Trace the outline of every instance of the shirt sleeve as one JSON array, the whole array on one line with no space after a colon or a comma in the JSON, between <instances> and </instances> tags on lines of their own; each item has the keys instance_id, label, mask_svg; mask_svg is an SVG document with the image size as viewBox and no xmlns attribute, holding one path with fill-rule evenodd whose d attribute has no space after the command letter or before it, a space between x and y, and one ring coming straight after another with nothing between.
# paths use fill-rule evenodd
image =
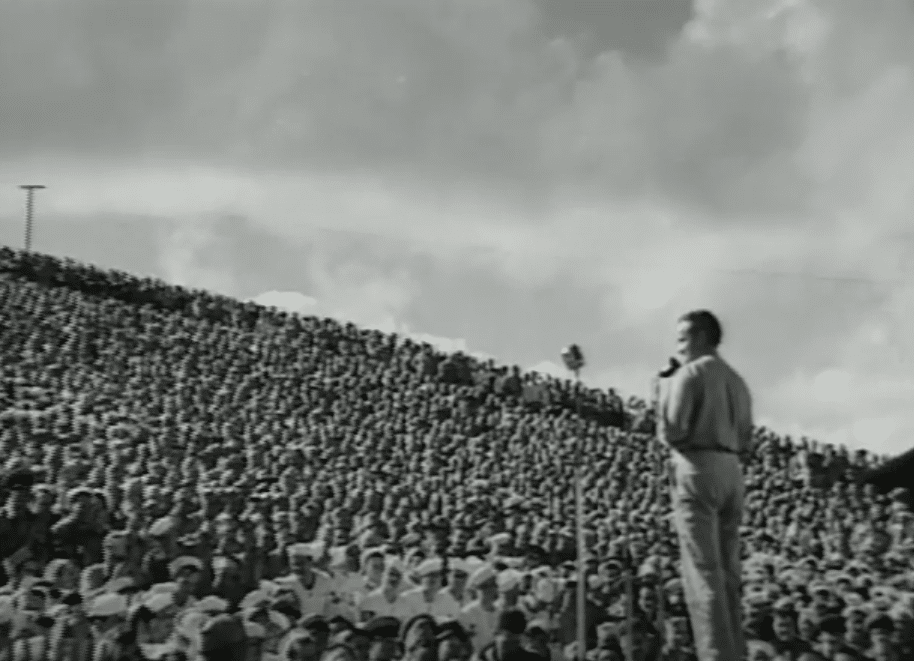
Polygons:
<instances>
[{"instance_id":1,"label":"shirt sleeve","mask_svg":"<svg viewBox=\"0 0 914 661\"><path fill-rule=\"evenodd\" d=\"M682 369L671 378L667 395L661 410L659 432L660 440L672 447L681 446L689 441L693 430L691 429L698 403L698 388L699 384L697 375L687 369Z\"/></svg>"},{"instance_id":2,"label":"shirt sleeve","mask_svg":"<svg viewBox=\"0 0 914 661\"><path fill-rule=\"evenodd\" d=\"M741 389L741 404L739 408L737 420L737 430L741 453L752 453L754 450L753 435L753 418L751 393L745 383L740 380Z\"/></svg>"}]
</instances>

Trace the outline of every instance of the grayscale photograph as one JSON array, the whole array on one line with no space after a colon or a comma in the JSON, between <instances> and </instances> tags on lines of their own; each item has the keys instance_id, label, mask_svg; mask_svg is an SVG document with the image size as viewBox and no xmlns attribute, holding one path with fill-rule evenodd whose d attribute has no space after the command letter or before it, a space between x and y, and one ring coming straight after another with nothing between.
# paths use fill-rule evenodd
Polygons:
<instances>
[{"instance_id":1,"label":"grayscale photograph","mask_svg":"<svg viewBox=\"0 0 914 661\"><path fill-rule=\"evenodd\" d=\"M0 661L914 661L914 0L0 0Z\"/></svg>"}]
</instances>

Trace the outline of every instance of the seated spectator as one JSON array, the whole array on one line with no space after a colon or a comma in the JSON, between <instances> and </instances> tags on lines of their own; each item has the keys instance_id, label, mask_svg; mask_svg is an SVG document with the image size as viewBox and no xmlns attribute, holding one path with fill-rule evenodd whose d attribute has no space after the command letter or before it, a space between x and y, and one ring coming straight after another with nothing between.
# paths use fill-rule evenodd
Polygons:
<instances>
[{"instance_id":1,"label":"seated spectator","mask_svg":"<svg viewBox=\"0 0 914 661\"><path fill-rule=\"evenodd\" d=\"M527 625L526 618L520 610L514 609L509 609L502 612L499 618L493 643L480 650L477 654L478 661L541 661L544 657L527 649L523 645L523 637Z\"/></svg>"}]
</instances>

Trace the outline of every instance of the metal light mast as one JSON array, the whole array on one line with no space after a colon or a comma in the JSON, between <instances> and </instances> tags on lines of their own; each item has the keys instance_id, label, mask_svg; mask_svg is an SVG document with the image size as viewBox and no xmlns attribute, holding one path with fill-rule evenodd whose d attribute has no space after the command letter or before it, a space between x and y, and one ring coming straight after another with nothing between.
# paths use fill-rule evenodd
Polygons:
<instances>
[{"instance_id":1,"label":"metal light mast","mask_svg":"<svg viewBox=\"0 0 914 661\"><path fill-rule=\"evenodd\" d=\"M20 185L20 188L26 191L26 207L25 230L25 248L26 252L31 252L33 228L34 195L36 190L41 190L46 188L46 186L37 184Z\"/></svg>"}]
</instances>

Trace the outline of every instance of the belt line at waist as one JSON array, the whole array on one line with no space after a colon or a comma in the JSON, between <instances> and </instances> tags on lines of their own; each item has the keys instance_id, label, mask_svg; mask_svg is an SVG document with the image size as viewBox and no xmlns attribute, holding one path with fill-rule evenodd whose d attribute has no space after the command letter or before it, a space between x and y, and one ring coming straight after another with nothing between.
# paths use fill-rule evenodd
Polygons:
<instances>
[{"instance_id":1,"label":"belt line at waist","mask_svg":"<svg viewBox=\"0 0 914 661\"><path fill-rule=\"evenodd\" d=\"M709 446L707 447L696 447L674 448L672 449L684 454L695 452L710 452L732 454L737 455L738 451L721 446Z\"/></svg>"}]
</instances>

